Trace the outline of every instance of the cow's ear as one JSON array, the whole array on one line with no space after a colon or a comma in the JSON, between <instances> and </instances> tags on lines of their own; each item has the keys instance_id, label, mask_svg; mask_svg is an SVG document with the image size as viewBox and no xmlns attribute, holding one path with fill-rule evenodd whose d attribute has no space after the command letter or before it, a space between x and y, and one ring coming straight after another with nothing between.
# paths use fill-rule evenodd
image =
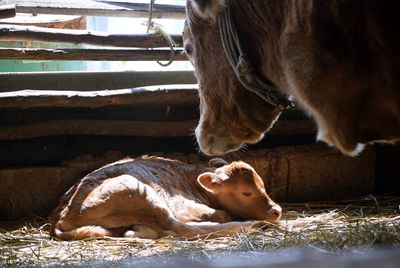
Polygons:
<instances>
[{"instance_id":1,"label":"cow's ear","mask_svg":"<svg viewBox=\"0 0 400 268\"><path fill-rule=\"evenodd\" d=\"M212 167L217 168L221 167L225 165L229 165L229 163L223 159L221 158L213 158L209 160L209 166Z\"/></svg>"},{"instance_id":2,"label":"cow's ear","mask_svg":"<svg viewBox=\"0 0 400 268\"><path fill-rule=\"evenodd\" d=\"M225 0L192 0L192 5L196 13L202 17L202 18L206 19L210 18L215 20L217 17L219 13L225 5Z\"/></svg>"},{"instance_id":3,"label":"cow's ear","mask_svg":"<svg viewBox=\"0 0 400 268\"><path fill-rule=\"evenodd\" d=\"M223 181L217 174L210 172L205 172L201 174L200 174L197 179L198 183L206 190L212 193L214 193L220 189L222 187Z\"/></svg>"}]
</instances>

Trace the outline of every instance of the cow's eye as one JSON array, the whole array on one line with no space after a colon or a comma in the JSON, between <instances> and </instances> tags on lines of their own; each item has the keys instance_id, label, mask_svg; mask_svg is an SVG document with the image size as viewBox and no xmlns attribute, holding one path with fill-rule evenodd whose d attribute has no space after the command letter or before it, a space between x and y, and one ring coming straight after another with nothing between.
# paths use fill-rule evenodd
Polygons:
<instances>
[{"instance_id":1,"label":"cow's eye","mask_svg":"<svg viewBox=\"0 0 400 268\"><path fill-rule=\"evenodd\" d=\"M249 197L253 194L250 192L242 192L243 195L247 197Z\"/></svg>"},{"instance_id":2,"label":"cow's eye","mask_svg":"<svg viewBox=\"0 0 400 268\"><path fill-rule=\"evenodd\" d=\"M192 53L192 47L189 45L185 45L184 48L184 52L188 55L190 56Z\"/></svg>"}]
</instances>

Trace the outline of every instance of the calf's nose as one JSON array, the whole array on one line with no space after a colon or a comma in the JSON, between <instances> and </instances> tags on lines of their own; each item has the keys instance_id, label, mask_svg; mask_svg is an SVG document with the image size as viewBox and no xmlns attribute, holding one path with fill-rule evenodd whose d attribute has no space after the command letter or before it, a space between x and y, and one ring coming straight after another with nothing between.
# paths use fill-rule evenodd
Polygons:
<instances>
[{"instance_id":1,"label":"calf's nose","mask_svg":"<svg viewBox=\"0 0 400 268\"><path fill-rule=\"evenodd\" d=\"M278 205L274 205L269 209L268 213L273 219L274 217L274 220L278 221L280 218L282 214L282 208Z\"/></svg>"}]
</instances>

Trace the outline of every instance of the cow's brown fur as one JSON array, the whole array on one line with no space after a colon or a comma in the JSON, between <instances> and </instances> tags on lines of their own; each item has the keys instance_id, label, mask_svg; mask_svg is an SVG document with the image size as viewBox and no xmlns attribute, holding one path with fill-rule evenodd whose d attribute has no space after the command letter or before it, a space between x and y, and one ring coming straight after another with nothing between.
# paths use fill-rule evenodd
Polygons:
<instances>
[{"instance_id":1,"label":"cow's brown fur","mask_svg":"<svg viewBox=\"0 0 400 268\"><path fill-rule=\"evenodd\" d=\"M281 92L295 99L298 105L313 117L318 126L318 138L340 149L344 154L355 155L360 151L364 144L379 141L391 142L400 139L400 27L398 27L398 12L400 5L398 1L380 0L233 0L235 4L232 11L244 46L258 74L269 78ZM195 70L200 87L200 121L196 131L198 142L203 152L210 155L216 155L239 149L243 143L254 143L260 140L280 114L278 110L243 88L237 80L223 50L216 19L224 6L225 1L217 0L206 1L187 0L187 18L184 31L184 44ZM203 5L210 5L209 9Z\"/></svg>"},{"instance_id":2,"label":"cow's brown fur","mask_svg":"<svg viewBox=\"0 0 400 268\"><path fill-rule=\"evenodd\" d=\"M156 238L168 235L181 236L193 236L200 234L215 232L219 235L231 234L254 226L258 223L254 221L237 222L239 220L264 220L277 223L281 214L281 208L270 199L265 191L263 181L249 164L241 162L234 162L229 164L220 159L209 162L215 167L208 168L195 166L168 159L156 157L141 157L141 158L120 161L101 168L91 173L78 182L64 195L59 206L53 213L51 219L51 235L64 240L105 237L110 236Z\"/></svg>"}]
</instances>

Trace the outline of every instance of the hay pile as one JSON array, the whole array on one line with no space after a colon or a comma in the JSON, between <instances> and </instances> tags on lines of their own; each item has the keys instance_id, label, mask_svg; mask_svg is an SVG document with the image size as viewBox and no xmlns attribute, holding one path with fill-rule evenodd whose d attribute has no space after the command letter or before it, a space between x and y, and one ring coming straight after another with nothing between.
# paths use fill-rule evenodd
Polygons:
<instances>
[{"instance_id":1,"label":"hay pile","mask_svg":"<svg viewBox=\"0 0 400 268\"><path fill-rule=\"evenodd\" d=\"M43 265L59 264L82 265L93 265L100 262L103 266L112 260L114 264L128 259L130 264L141 266L146 264L159 265L166 263L176 258L199 262L215 257L218 252L238 252L242 255L250 255L254 252L260 252L291 247L306 247L331 252L339 252L353 248L364 249L377 245L400 246L400 195L380 197L369 196L361 199L327 203L289 204L281 204L284 210L281 226L267 225L263 228L249 233L239 233L235 236L216 238L198 237L186 240L181 240L169 237L157 240L131 239L110 239L75 241L68 242L49 239L48 226L44 219L36 218L17 223L0 223L0 266Z\"/></svg>"}]
</instances>

